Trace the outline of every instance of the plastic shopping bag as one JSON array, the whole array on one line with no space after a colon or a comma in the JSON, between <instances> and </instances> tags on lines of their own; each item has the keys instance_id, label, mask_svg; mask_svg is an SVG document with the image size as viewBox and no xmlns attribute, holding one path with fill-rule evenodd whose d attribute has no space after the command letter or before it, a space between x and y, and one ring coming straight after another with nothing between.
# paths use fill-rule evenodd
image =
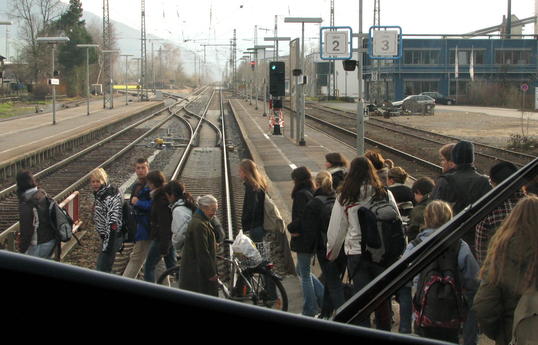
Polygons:
<instances>
[{"instance_id":1,"label":"plastic shopping bag","mask_svg":"<svg viewBox=\"0 0 538 345\"><path fill-rule=\"evenodd\" d=\"M258 264L263 260L260 254L253 241L247 236L243 234L242 229L236 237L231 247L234 253L239 254L245 257L250 261L251 261L253 265Z\"/></svg>"}]
</instances>

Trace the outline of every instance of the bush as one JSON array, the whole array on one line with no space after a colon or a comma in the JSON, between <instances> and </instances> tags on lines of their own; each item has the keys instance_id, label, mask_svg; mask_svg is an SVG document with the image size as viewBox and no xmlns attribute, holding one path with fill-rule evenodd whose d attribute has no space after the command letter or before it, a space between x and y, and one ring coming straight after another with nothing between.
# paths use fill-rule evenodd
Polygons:
<instances>
[{"instance_id":1,"label":"bush","mask_svg":"<svg viewBox=\"0 0 538 345\"><path fill-rule=\"evenodd\" d=\"M538 143L537 140L536 140L531 137L518 134L511 134L509 139L508 142L508 148L510 149L527 150L531 150L537 147L538 147Z\"/></svg>"},{"instance_id":2,"label":"bush","mask_svg":"<svg viewBox=\"0 0 538 345\"><path fill-rule=\"evenodd\" d=\"M34 86L33 84L32 90L31 92L34 99L44 100L49 93L49 86L46 84L35 84Z\"/></svg>"}]
</instances>

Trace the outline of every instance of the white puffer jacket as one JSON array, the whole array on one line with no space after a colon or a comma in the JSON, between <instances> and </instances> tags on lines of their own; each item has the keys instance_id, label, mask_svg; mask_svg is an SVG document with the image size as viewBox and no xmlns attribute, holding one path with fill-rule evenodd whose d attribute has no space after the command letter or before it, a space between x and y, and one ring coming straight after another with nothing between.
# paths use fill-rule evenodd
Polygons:
<instances>
[{"instance_id":1,"label":"white puffer jacket","mask_svg":"<svg viewBox=\"0 0 538 345\"><path fill-rule=\"evenodd\" d=\"M185 202L183 199L179 199L179 200L169 206L172 211L172 221L171 225L172 237L172 242L174 246L177 250L181 250L184 244L186 234L188 226L192 218L192 210L185 206Z\"/></svg>"},{"instance_id":2,"label":"white puffer jacket","mask_svg":"<svg viewBox=\"0 0 538 345\"><path fill-rule=\"evenodd\" d=\"M357 255L361 254L361 230L357 212L359 208L367 203L374 194L374 190L372 186L368 185L366 191L365 196L356 202L345 206L340 204L338 195L334 204L327 233L327 259L331 260L335 260L338 256L343 244L344 244L344 250L346 255ZM390 191L387 191L389 195L389 199L396 207L396 203L394 197Z\"/></svg>"}]
</instances>

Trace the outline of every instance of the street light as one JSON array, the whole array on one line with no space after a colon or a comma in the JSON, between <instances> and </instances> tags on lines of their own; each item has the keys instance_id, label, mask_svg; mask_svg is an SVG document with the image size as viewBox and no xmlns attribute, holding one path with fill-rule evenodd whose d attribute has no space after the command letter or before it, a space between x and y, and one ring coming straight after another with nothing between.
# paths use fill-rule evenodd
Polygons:
<instances>
[{"instance_id":1,"label":"street light","mask_svg":"<svg viewBox=\"0 0 538 345\"><path fill-rule=\"evenodd\" d=\"M304 82L297 85L298 93L297 108L299 113L298 114L299 119L298 123L299 127L298 134L298 142L301 146L305 145L304 134L305 113L304 106L305 108L304 89ZM314 23L318 24L322 22L322 18L316 17L317 18L307 17L285 17L284 20L285 23L302 23L301 55L301 74L304 74L305 65L304 60L304 29L305 23Z\"/></svg>"},{"instance_id":2,"label":"street light","mask_svg":"<svg viewBox=\"0 0 538 345\"><path fill-rule=\"evenodd\" d=\"M35 40L39 43L43 43L52 44L52 74L49 80L50 85L51 83L52 90L53 104L52 106L53 120L52 124L55 125L56 123L56 92L55 88L56 84L56 80L53 80L55 75L55 50L56 44L61 43L69 42L71 40L67 37L39 37Z\"/></svg>"},{"instance_id":3,"label":"street light","mask_svg":"<svg viewBox=\"0 0 538 345\"><path fill-rule=\"evenodd\" d=\"M126 103L126 107L128 104L128 91L127 82L128 64L128 57L134 56L131 54L122 54L121 57L125 57L125 75L124 79L125 87Z\"/></svg>"},{"instance_id":4,"label":"street light","mask_svg":"<svg viewBox=\"0 0 538 345\"><path fill-rule=\"evenodd\" d=\"M110 84L110 109L113 109L113 85L112 66L112 62L110 65L110 75L111 79L108 81ZM117 49L112 49L114 50L103 50L101 51L103 55L106 54L111 54L118 53L121 51ZM107 106L106 105L106 91L103 90L103 107Z\"/></svg>"},{"instance_id":5,"label":"street light","mask_svg":"<svg viewBox=\"0 0 538 345\"><path fill-rule=\"evenodd\" d=\"M86 84L87 104L87 116L91 115L90 114L90 91L89 70L89 48L97 48L100 46L97 44L77 44L76 46L79 48L86 48L86 80L87 86Z\"/></svg>"}]
</instances>

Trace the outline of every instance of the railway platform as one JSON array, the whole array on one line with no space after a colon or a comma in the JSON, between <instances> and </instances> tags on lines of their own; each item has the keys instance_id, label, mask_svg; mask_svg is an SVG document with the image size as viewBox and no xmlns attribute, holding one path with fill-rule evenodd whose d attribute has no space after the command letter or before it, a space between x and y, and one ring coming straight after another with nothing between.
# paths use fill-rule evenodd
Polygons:
<instances>
[{"instance_id":1,"label":"railway platform","mask_svg":"<svg viewBox=\"0 0 538 345\"><path fill-rule=\"evenodd\" d=\"M325 155L330 152L341 152L349 161L356 156L356 150L312 128L305 127L305 146L300 146L290 137L289 118L284 118L284 126L281 130L282 135L274 135L269 123L269 116L263 117L263 108L256 110L254 105L237 98L229 100L253 159L269 180L269 193L279 209L287 225L291 220L292 201L291 196L293 185L290 172L297 167L304 166L309 167L314 177L317 172L325 169ZM288 311L298 314L302 313L302 295L299 278L288 276L284 281L290 303ZM313 274L320 275L320 270L316 260L316 264L312 268ZM293 258L295 263L295 257L292 253Z\"/></svg>"},{"instance_id":2,"label":"railway platform","mask_svg":"<svg viewBox=\"0 0 538 345\"><path fill-rule=\"evenodd\" d=\"M51 147L83 134L106 126L136 114L149 111L160 105L163 101L131 102L127 105L119 100L113 109L103 109L102 102L91 102L90 113L88 117L85 106L56 111L56 124L52 125L52 112L29 115L0 122L0 167L8 166L12 162L23 159L38 151Z\"/></svg>"}]
</instances>

